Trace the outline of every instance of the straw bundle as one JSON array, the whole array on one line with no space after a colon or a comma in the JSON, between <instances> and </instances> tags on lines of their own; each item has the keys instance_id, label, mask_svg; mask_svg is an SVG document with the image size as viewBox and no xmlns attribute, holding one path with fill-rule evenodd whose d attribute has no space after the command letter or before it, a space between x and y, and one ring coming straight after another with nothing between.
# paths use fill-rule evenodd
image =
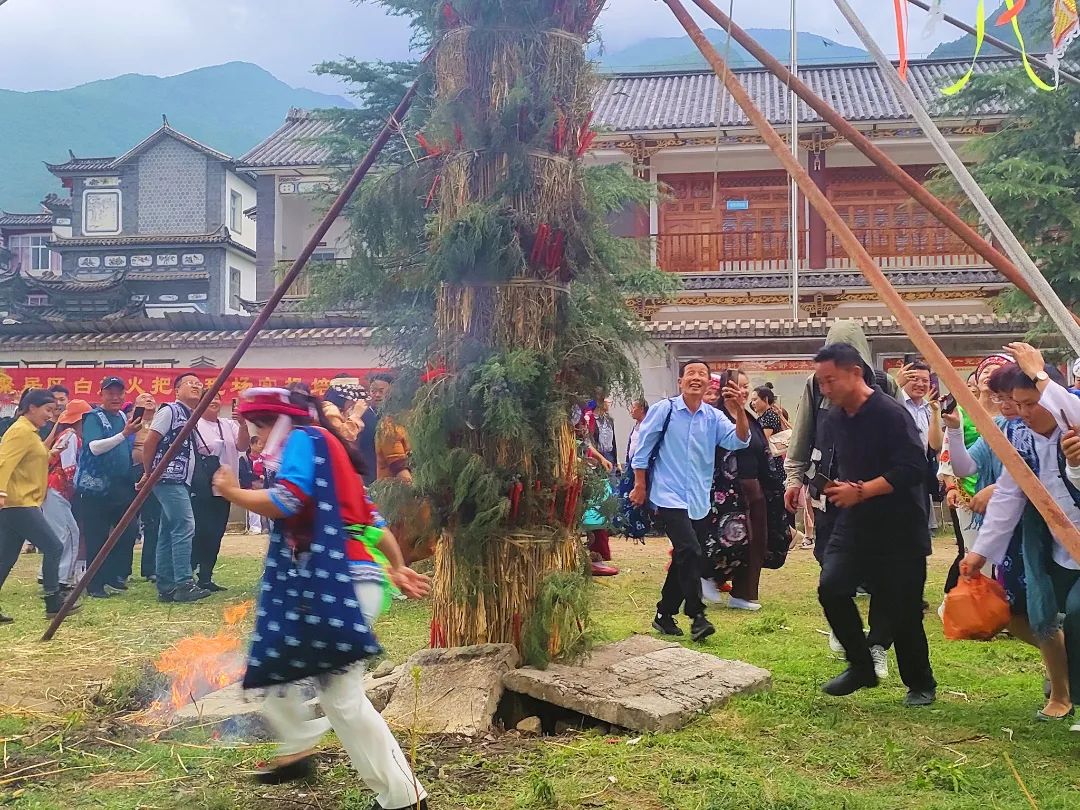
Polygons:
<instances>
[{"instance_id":1,"label":"straw bundle","mask_svg":"<svg viewBox=\"0 0 1080 810\"><path fill-rule=\"evenodd\" d=\"M516 278L504 284L480 285L455 285L445 284L440 287L437 306L436 324L444 355L452 361L463 336L498 349L523 348L546 352L553 350L557 336L557 329L568 290L565 286L527 278Z\"/></svg>"},{"instance_id":2,"label":"straw bundle","mask_svg":"<svg viewBox=\"0 0 1080 810\"><path fill-rule=\"evenodd\" d=\"M488 545L480 572L461 570L454 552L452 535L445 535L436 550L433 592L433 638L437 646L456 646L481 643L511 643L521 647L523 630L532 619L537 594L545 577L551 572L571 572L580 570L582 547L576 534L559 529L514 533L494 540ZM547 654L556 658L563 652L561 634L552 632Z\"/></svg>"}]
</instances>

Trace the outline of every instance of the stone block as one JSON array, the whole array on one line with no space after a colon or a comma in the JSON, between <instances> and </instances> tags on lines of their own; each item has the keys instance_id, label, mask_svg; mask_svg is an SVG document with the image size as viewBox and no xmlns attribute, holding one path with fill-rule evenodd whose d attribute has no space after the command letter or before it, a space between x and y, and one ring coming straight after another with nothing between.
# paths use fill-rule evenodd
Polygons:
<instances>
[{"instance_id":1,"label":"stone block","mask_svg":"<svg viewBox=\"0 0 1080 810\"><path fill-rule=\"evenodd\" d=\"M726 703L734 695L769 688L772 676L768 671L739 661L726 660L649 636L638 635L598 648L582 666L551 665L545 670L523 668L507 672L503 679L506 688L620 727L643 732L667 732L685 726L698 716Z\"/></svg>"},{"instance_id":2,"label":"stone block","mask_svg":"<svg viewBox=\"0 0 1080 810\"><path fill-rule=\"evenodd\" d=\"M421 733L435 733L477 736L488 732L503 692L503 677L520 663L517 650L510 644L485 644L457 648L425 650L414 655L403 665L392 696L382 715L392 727L398 731L415 730ZM419 668L419 681L414 681L413 670Z\"/></svg>"}]
</instances>

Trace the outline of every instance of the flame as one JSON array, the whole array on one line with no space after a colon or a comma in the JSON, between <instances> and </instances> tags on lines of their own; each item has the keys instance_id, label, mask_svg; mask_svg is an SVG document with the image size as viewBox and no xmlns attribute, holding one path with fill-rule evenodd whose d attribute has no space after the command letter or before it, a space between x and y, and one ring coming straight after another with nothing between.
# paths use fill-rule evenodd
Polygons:
<instances>
[{"instance_id":1,"label":"flame","mask_svg":"<svg viewBox=\"0 0 1080 810\"><path fill-rule=\"evenodd\" d=\"M183 639L162 653L155 663L155 668L170 677L169 696L152 704L147 713L156 717L167 718L184 706L240 680L245 672L245 660L241 650L241 639L237 626L252 610L254 602L248 601L227 607L223 613L223 628L214 636L198 634Z\"/></svg>"}]
</instances>

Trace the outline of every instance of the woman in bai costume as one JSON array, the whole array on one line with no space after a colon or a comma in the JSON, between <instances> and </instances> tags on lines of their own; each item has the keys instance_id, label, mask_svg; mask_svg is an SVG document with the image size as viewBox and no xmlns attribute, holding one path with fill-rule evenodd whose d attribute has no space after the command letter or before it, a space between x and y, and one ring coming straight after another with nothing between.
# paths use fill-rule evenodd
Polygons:
<instances>
[{"instance_id":1,"label":"woman in bai costume","mask_svg":"<svg viewBox=\"0 0 1080 810\"><path fill-rule=\"evenodd\" d=\"M243 394L237 410L264 441L268 466L277 468L273 483L265 490L242 490L231 469L221 468L215 477L216 488L231 502L272 519L273 523L244 688L267 688L264 714L282 742L277 759L258 778L265 783L279 783L314 775L313 749L326 730L326 722L313 719L296 681L313 677L323 711L363 780L377 796L376 809L427 808L426 795L388 727L365 695L363 660L382 651L370 627L387 604L389 581L408 596L421 597L430 591L429 580L404 566L396 541L368 499L361 477L362 464L357 453L329 426L316 399L303 390L250 389ZM384 553L388 562L385 567L376 562Z\"/></svg>"}]
</instances>

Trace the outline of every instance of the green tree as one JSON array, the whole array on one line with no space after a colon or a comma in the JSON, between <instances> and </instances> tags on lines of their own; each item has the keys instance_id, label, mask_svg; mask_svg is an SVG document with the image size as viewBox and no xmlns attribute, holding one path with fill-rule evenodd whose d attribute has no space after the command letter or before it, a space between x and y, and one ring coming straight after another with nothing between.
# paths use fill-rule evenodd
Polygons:
<instances>
[{"instance_id":1,"label":"green tree","mask_svg":"<svg viewBox=\"0 0 1080 810\"><path fill-rule=\"evenodd\" d=\"M1064 303L1073 311L1080 303L1080 90L1064 83L1055 93L1036 90L1022 70L1006 74L979 77L950 103L953 112L976 119L988 104L1005 104L1011 113L998 130L974 138L965 148L965 158L972 160L971 172ZM947 171L941 170L932 189L956 203L961 213L975 225L979 219ZM1008 311L1029 312L1035 307L1021 292L1013 289L1001 297L1000 306Z\"/></svg>"},{"instance_id":2,"label":"green tree","mask_svg":"<svg viewBox=\"0 0 1080 810\"><path fill-rule=\"evenodd\" d=\"M414 0L379 0L389 11L411 18L416 46L431 49L431 57L417 64L344 61L320 68L355 83L362 109L339 116L335 163L355 161L414 76L422 82L418 102L349 208L354 257L348 266L322 272L315 279L316 301L323 306L351 305L363 312L376 331L376 340L403 370L397 393L413 446L413 486L379 483L381 506L425 537L437 536L433 637L437 643L514 642L534 661L580 652L587 643L587 582L576 526L584 507L602 492L603 482L579 460L569 418L574 408L602 391L636 395L641 388L633 353L646 339L626 300L631 296L666 298L674 283L651 264L647 242L613 237L606 222L629 205L648 205L652 190L619 166L585 168L596 80L583 52L603 0L453 0L436 4Z\"/></svg>"}]
</instances>

